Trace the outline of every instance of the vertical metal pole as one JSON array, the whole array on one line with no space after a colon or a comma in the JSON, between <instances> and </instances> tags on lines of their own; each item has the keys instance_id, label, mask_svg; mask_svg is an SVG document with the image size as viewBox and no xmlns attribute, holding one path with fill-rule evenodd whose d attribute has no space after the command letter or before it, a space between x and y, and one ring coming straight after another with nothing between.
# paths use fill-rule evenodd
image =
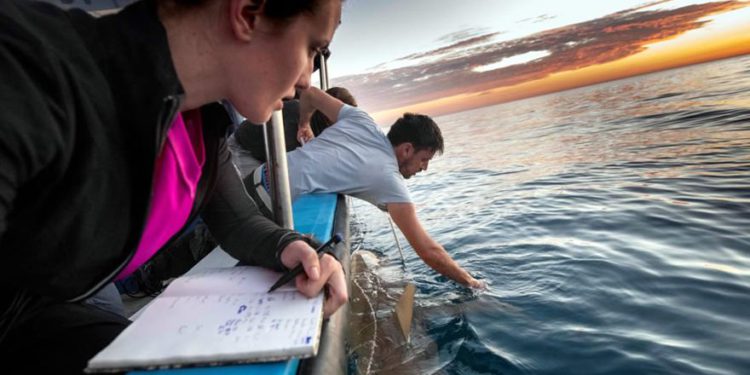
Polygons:
<instances>
[{"instance_id":1,"label":"vertical metal pole","mask_svg":"<svg viewBox=\"0 0 750 375\"><path fill-rule=\"evenodd\" d=\"M267 149L267 165L269 174L271 189L271 195L273 203L273 212L276 223L285 228L293 229L293 216L292 211L290 187L289 183L284 132L284 125L282 111L275 111L270 121L264 125L264 133ZM325 57L319 53L320 72L321 90L328 90L328 78L327 63Z\"/></svg>"},{"instance_id":2,"label":"vertical metal pole","mask_svg":"<svg viewBox=\"0 0 750 375\"><path fill-rule=\"evenodd\" d=\"M273 141L270 136L268 129L269 127L267 123L262 124L263 132L263 139L266 146L265 151L265 160L267 161L269 170L269 177L271 173L271 163L273 162L270 151L269 151L272 146ZM269 183L272 183L273 180L269 179Z\"/></svg>"},{"instance_id":3,"label":"vertical metal pole","mask_svg":"<svg viewBox=\"0 0 750 375\"><path fill-rule=\"evenodd\" d=\"M275 111L272 116L271 120L265 126L265 131L267 150L269 156L267 166L269 173L273 206L273 212L276 223L285 228L292 229L294 228L293 220L291 198L287 164L286 151L284 132L284 125L282 111Z\"/></svg>"},{"instance_id":4,"label":"vertical metal pole","mask_svg":"<svg viewBox=\"0 0 750 375\"><path fill-rule=\"evenodd\" d=\"M319 68L320 80L320 89L324 91L328 90L329 86L328 78L327 61L323 55L324 54L318 54L317 56L319 64L320 70Z\"/></svg>"}]
</instances>

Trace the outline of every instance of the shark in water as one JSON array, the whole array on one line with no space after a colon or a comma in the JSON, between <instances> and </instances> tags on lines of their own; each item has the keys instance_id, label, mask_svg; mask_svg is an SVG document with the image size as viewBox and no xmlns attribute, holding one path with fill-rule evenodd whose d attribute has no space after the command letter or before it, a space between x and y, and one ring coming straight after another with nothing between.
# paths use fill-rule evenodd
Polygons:
<instances>
[{"instance_id":1,"label":"shark in water","mask_svg":"<svg viewBox=\"0 0 750 375\"><path fill-rule=\"evenodd\" d=\"M354 359L357 374L438 374L452 358L441 358L440 349L434 339L429 333L425 321L442 317L451 317L451 321L460 326L455 328L460 331L472 331L464 313L468 311L474 312L483 309L492 309L501 314L516 314L523 315L519 309L507 304L499 306L496 301L491 305L482 302L482 298L473 298L461 303L436 304L429 301L420 300L419 294L415 297L410 330L405 333L399 322L397 310L404 316L403 306L398 306L399 301L410 283L402 271L396 271L397 267L383 264L375 253L365 250L356 250L351 257L350 312L347 330L348 357Z\"/></svg>"}]
</instances>

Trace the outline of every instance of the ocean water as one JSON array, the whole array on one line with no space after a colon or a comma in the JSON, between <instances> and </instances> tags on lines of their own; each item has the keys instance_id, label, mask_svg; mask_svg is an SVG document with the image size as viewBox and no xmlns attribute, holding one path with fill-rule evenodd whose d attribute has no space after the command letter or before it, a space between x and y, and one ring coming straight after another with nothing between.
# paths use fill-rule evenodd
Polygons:
<instances>
[{"instance_id":1,"label":"ocean water","mask_svg":"<svg viewBox=\"0 0 750 375\"><path fill-rule=\"evenodd\" d=\"M380 281L370 285L368 304L353 303L354 314L376 314L380 327L367 334L378 335L378 344L365 351L350 349L352 372L383 373L522 374L750 374L750 55L627 79L479 109L437 118L446 139L446 153L432 161L429 170L408 181L424 227L466 270L490 283L488 291L477 293L463 289L426 267L402 237L404 265L385 215L365 203L353 202L355 250L371 250L382 262L372 271ZM417 286L412 343L405 344L398 338L386 330L392 306L406 280ZM397 358L381 354L394 346L406 353Z\"/></svg>"}]
</instances>

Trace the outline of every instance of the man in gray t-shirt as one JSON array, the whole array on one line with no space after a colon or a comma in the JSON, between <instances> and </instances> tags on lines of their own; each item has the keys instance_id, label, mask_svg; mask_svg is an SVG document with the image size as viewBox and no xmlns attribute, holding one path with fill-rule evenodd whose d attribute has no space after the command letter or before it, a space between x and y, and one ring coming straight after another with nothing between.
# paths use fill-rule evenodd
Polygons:
<instances>
[{"instance_id":1,"label":"man in gray t-shirt","mask_svg":"<svg viewBox=\"0 0 750 375\"><path fill-rule=\"evenodd\" d=\"M349 106L315 87L300 92L300 111L299 134L309 134L310 120L315 109L334 123L316 138L287 154L287 160L292 200L305 193L340 193L355 196L371 203L388 213L422 260L430 267L447 277L466 286L477 288L485 288L485 283L474 278L454 261L441 245L429 236L417 218L415 205L412 203L404 180L427 168L430 161L436 153L443 151L443 140L439 127L427 116L408 113L395 122L386 136L368 114L358 108ZM264 164L252 171L242 171L243 175L249 173L245 179L246 188L266 214L270 216L270 199L268 195L267 172Z\"/></svg>"},{"instance_id":2,"label":"man in gray t-shirt","mask_svg":"<svg viewBox=\"0 0 750 375\"><path fill-rule=\"evenodd\" d=\"M325 192L336 192L353 196L364 200L386 211L388 203L407 203L411 202L404 178L399 172L399 166L391 143L383 132L365 112L358 108L342 104L335 125L328 128L312 141L292 151L287 154L292 201L301 194Z\"/></svg>"}]
</instances>

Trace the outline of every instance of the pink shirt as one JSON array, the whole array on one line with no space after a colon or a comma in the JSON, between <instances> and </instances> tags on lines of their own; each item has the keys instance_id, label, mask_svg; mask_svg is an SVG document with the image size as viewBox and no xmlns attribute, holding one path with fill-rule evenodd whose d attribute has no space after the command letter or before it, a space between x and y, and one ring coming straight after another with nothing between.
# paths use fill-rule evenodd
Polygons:
<instances>
[{"instance_id":1,"label":"pink shirt","mask_svg":"<svg viewBox=\"0 0 750 375\"><path fill-rule=\"evenodd\" d=\"M147 218L146 225L135 255L124 269L116 278L118 280L126 277L151 258L169 239L180 231L186 223L192 210L198 185L205 160L205 150L203 141L201 116L198 109L178 114L169 130L163 147L156 161L152 190L151 204Z\"/></svg>"}]
</instances>

